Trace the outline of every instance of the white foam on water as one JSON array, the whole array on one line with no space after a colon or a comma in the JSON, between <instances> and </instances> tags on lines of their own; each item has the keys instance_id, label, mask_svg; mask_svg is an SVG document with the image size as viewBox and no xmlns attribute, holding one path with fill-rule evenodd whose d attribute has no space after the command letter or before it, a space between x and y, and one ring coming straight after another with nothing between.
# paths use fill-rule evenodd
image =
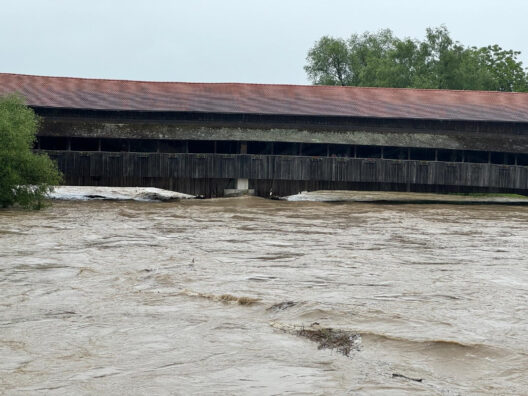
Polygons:
<instances>
[{"instance_id":1,"label":"white foam on water","mask_svg":"<svg viewBox=\"0 0 528 396\"><path fill-rule=\"evenodd\" d=\"M124 200L147 201L164 201L186 199L194 198L194 196L172 191L149 187L113 187L79 186L58 186L48 195L50 199L63 200Z\"/></svg>"},{"instance_id":2,"label":"white foam on water","mask_svg":"<svg viewBox=\"0 0 528 396\"><path fill-rule=\"evenodd\" d=\"M355 191L333 190L322 190L318 191L303 191L297 194L280 198L283 200L295 202L395 202L414 203L418 202L437 203L495 203L524 204L528 203L528 197L516 196L478 195L437 194L433 193L401 192L375 191Z\"/></svg>"}]
</instances>

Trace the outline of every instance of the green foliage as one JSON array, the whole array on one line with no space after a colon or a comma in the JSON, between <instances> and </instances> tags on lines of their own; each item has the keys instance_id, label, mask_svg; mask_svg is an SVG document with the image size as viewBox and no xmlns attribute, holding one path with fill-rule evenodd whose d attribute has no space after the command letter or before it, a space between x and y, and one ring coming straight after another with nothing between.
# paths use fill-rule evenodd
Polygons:
<instances>
[{"instance_id":1,"label":"green foliage","mask_svg":"<svg viewBox=\"0 0 528 396\"><path fill-rule=\"evenodd\" d=\"M349 67L349 51L346 42L341 39L336 39L326 36L321 38L317 45L309 51L308 56L310 60L310 65L304 67L311 79L322 85L352 85L353 81L351 78Z\"/></svg>"},{"instance_id":2,"label":"green foliage","mask_svg":"<svg viewBox=\"0 0 528 396\"><path fill-rule=\"evenodd\" d=\"M517 58L521 52L503 49L496 45L481 48L466 47L452 39L446 27L427 28L425 40L421 41L408 38L403 39L395 38L390 30L382 30L377 33L354 34L347 40L324 36L309 50L305 70L313 83L319 85L337 85L450 89L514 91L528 92L528 72Z\"/></svg>"},{"instance_id":3,"label":"green foliage","mask_svg":"<svg viewBox=\"0 0 528 396\"><path fill-rule=\"evenodd\" d=\"M16 204L26 208L38 209L42 207L45 201L46 194L51 190L53 185L59 184L61 180L61 175L56 166L46 154L34 154L32 150L39 121L33 110L24 105L22 99L16 96L7 96L0 99L0 207L8 207Z\"/></svg>"},{"instance_id":4,"label":"green foliage","mask_svg":"<svg viewBox=\"0 0 528 396\"><path fill-rule=\"evenodd\" d=\"M528 92L528 73L523 70L522 62L517 61L516 57L520 55L520 51L504 50L496 44L492 46L484 47L477 50L481 60L491 75L494 84L493 89L500 91L505 91Z\"/></svg>"}]
</instances>

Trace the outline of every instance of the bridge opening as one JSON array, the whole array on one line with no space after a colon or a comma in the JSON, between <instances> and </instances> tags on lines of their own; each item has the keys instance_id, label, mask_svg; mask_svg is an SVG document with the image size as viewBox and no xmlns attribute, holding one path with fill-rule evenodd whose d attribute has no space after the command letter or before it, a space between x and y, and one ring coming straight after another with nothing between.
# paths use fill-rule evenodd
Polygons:
<instances>
[{"instance_id":1,"label":"bridge opening","mask_svg":"<svg viewBox=\"0 0 528 396\"><path fill-rule=\"evenodd\" d=\"M188 147L189 153L215 153L215 143L214 141L204 140L205 141L199 140L190 140L188 143Z\"/></svg>"},{"instance_id":2,"label":"bridge opening","mask_svg":"<svg viewBox=\"0 0 528 396\"><path fill-rule=\"evenodd\" d=\"M434 149L386 146L378 146L310 143L277 142L249 141L247 145L247 154L256 155L270 155L293 156L358 158L429 161L452 162L485 163L504 165L528 166L528 154L469 150ZM82 138L71 137L38 136L34 146L35 149L54 151L92 151L115 152L164 153L182 153L227 154L232 155L241 154L241 146L247 142L235 141L147 139Z\"/></svg>"},{"instance_id":3,"label":"bridge opening","mask_svg":"<svg viewBox=\"0 0 528 396\"><path fill-rule=\"evenodd\" d=\"M514 165L515 163L515 155L510 153L495 152L491 152L491 163L510 165Z\"/></svg>"},{"instance_id":4,"label":"bridge opening","mask_svg":"<svg viewBox=\"0 0 528 396\"><path fill-rule=\"evenodd\" d=\"M133 152L141 152L145 153L150 152L157 152L158 148L157 142L156 140L136 139L132 139L129 141L130 147L130 151Z\"/></svg>"},{"instance_id":5,"label":"bridge opening","mask_svg":"<svg viewBox=\"0 0 528 396\"><path fill-rule=\"evenodd\" d=\"M458 150L437 149L437 155L438 161L447 162L463 162L463 152L459 150Z\"/></svg>"},{"instance_id":6,"label":"bridge opening","mask_svg":"<svg viewBox=\"0 0 528 396\"><path fill-rule=\"evenodd\" d=\"M219 141L217 142L216 143L216 148L215 152L221 154L236 154L240 153L240 143L236 141Z\"/></svg>"},{"instance_id":7,"label":"bridge opening","mask_svg":"<svg viewBox=\"0 0 528 396\"><path fill-rule=\"evenodd\" d=\"M465 151L464 154L464 162L481 163L486 163L490 162L489 154L487 152L473 151Z\"/></svg>"},{"instance_id":8,"label":"bridge opening","mask_svg":"<svg viewBox=\"0 0 528 396\"><path fill-rule=\"evenodd\" d=\"M269 142L248 142L248 154L263 155L269 155L273 154L273 143Z\"/></svg>"},{"instance_id":9,"label":"bridge opening","mask_svg":"<svg viewBox=\"0 0 528 396\"><path fill-rule=\"evenodd\" d=\"M99 151L99 140L97 139L83 138L71 138L70 143L70 149L73 151Z\"/></svg>"},{"instance_id":10,"label":"bridge opening","mask_svg":"<svg viewBox=\"0 0 528 396\"><path fill-rule=\"evenodd\" d=\"M176 140L160 140L159 145L159 151L162 153L184 153L188 152L187 142Z\"/></svg>"},{"instance_id":11,"label":"bridge opening","mask_svg":"<svg viewBox=\"0 0 528 396\"><path fill-rule=\"evenodd\" d=\"M517 154L517 165L525 166L528 165L528 154Z\"/></svg>"},{"instance_id":12,"label":"bridge opening","mask_svg":"<svg viewBox=\"0 0 528 396\"><path fill-rule=\"evenodd\" d=\"M277 142L273 143L273 147L274 155L299 155L299 143ZM326 157L326 152L325 155Z\"/></svg>"},{"instance_id":13,"label":"bridge opening","mask_svg":"<svg viewBox=\"0 0 528 396\"><path fill-rule=\"evenodd\" d=\"M120 152L126 152L130 150L129 145L127 140L123 139L101 139L101 151Z\"/></svg>"},{"instance_id":14,"label":"bridge opening","mask_svg":"<svg viewBox=\"0 0 528 396\"><path fill-rule=\"evenodd\" d=\"M423 148L414 148L410 149L410 160L429 161L435 161L436 159L436 153L435 149Z\"/></svg>"},{"instance_id":15,"label":"bridge opening","mask_svg":"<svg viewBox=\"0 0 528 396\"><path fill-rule=\"evenodd\" d=\"M356 157L359 158L382 158L382 147L378 146L356 146Z\"/></svg>"},{"instance_id":16,"label":"bridge opening","mask_svg":"<svg viewBox=\"0 0 528 396\"><path fill-rule=\"evenodd\" d=\"M247 152L248 154L259 155L272 155L273 153L273 143L271 142L257 142L253 141L247 143Z\"/></svg>"},{"instance_id":17,"label":"bridge opening","mask_svg":"<svg viewBox=\"0 0 528 396\"><path fill-rule=\"evenodd\" d=\"M65 137L49 137L38 137L36 143L37 148L44 150L69 150L69 143L70 139Z\"/></svg>"},{"instance_id":18,"label":"bridge opening","mask_svg":"<svg viewBox=\"0 0 528 396\"><path fill-rule=\"evenodd\" d=\"M301 146L300 155L307 156L318 157L322 157L322 156L326 157L328 154L328 145L324 144L310 143L303 143Z\"/></svg>"},{"instance_id":19,"label":"bridge opening","mask_svg":"<svg viewBox=\"0 0 528 396\"><path fill-rule=\"evenodd\" d=\"M329 156L334 157L350 157L353 152L352 148L353 147L349 145L335 144L329 144L328 146L328 150Z\"/></svg>"},{"instance_id":20,"label":"bridge opening","mask_svg":"<svg viewBox=\"0 0 528 396\"><path fill-rule=\"evenodd\" d=\"M408 159L409 150L407 148L397 147L384 147L383 150L383 157L387 159L391 159L404 160Z\"/></svg>"}]
</instances>

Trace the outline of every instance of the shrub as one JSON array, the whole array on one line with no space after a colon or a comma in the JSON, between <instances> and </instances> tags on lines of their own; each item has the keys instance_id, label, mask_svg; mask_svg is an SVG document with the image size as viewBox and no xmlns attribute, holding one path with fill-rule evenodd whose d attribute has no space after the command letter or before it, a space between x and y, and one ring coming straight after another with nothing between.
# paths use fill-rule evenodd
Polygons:
<instances>
[{"instance_id":1,"label":"shrub","mask_svg":"<svg viewBox=\"0 0 528 396\"><path fill-rule=\"evenodd\" d=\"M0 97L0 207L18 205L25 208L38 209L44 205L46 197L53 187L61 182L62 176L54 162L46 154L36 154L32 151L39 123L39 119L32 109L26 106L21 98L15 95Z\"/></svg>"}]
</instances>

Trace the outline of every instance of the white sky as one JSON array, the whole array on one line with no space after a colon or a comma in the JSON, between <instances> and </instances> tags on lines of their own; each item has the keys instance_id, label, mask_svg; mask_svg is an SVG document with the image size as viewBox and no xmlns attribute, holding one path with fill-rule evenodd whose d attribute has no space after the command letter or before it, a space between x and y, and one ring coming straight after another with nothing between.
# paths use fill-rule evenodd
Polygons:
<instances>
[{"instance_id":1,"label":"white sky","mask_svg":"<svg viewBox=\"0 0 528 396\"><path fill-rule=\"evenodd\" d=\"M446 24L453 38L466 45L482 46L496 43L504 48L522 51L521 60L528 67L528 0L236 0L0 0L0 72L63 76L168 81L227 82L308 84L303 68L308 49L323 35L347 38L350 34L389 28L399 37L424 38L425 28Z\"/></svg>"}]
</instances>

